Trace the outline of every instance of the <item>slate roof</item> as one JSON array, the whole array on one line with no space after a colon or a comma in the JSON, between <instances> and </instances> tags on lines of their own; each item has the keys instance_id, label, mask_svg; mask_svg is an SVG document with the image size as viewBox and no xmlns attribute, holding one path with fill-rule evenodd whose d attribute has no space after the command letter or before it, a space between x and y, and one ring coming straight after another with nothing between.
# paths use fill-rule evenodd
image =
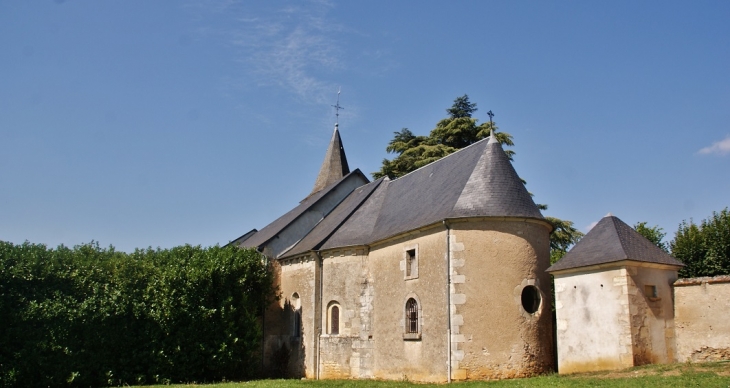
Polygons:
<instances>
[{"instance_id":1,"label":"slate roof","mask_svg":"<svg viewBox=\"0 0 730 388\"><path fill-rule=\"evenodd\" d=\"M334 209L313 228L306 236L290 249L279 255L279 257L284 257L293 256L313 250L319 249L321 243L335 231L378 187L383 182L384 178L371 182L356 189Z\"/></svg>"},{"instance_id":2,"label":"slate roof","mask_svg":"<svg viewBox=\"0 0 730 388\"><path fill-rule=\"evenodd\" d=\"M609 214L603 218L562 258L545 271L550 272L628 260L642 262L671 265L681 267L682 263L659 248L618 218Z\"/></svg>"},{"instance_id":3,"label":"slate roof","mask_svg":"<svg viewBox=\"0 0 730 388\"><path fill-rule=\"evenodd\" d=\"M500 144L489 137L397 179L381 184L373 195L322 245L322 249L367 244L444 220L452 218L482 216L497 216L544 219L524 186Z\"/></svg>"},{"instance_id":4,"label":"slate roof","mask_svg":"<svg viewBox=\"0 0 730 388\"><path fill-rule=\"evenodd\" d=\"M382 207L389 185L392 181L386 178L384 180L371 195L366 202L361 205L347 222L340 226L337 230L320 248L323 249L361 245L365 244L369 242Z\"/></svg>"},{"instance_id":5,"label":"slate roof","mask_svg":"<svg viewBox=\"0 0 730 388\"><path fill-rule=\"evenodd\" d=\"M342 178L350 172L345 153L339 133L338 125L336 125L323 162L313 188L311 195L336 182Z\"/></svg>"},{"instance_id":6,"label":"slate roof","mask_svg":"<svg viewBox=\"0 0 730 388\"><path fill-rule=\"evenodd\" d=\"M246 240L256 233L258 232L258 230L254 228L248 232L228 243L226 246L230 245L234 245L239 246Z\"/></svg>"},{"instance_id":7,"label":"slate roof","mask_svg":"<svg viewBox=\"0 0 730 388\"><path fill-rule=\"evenodd\" d=\"M275 236L282 230L296 219L328 193L334 189L348 177L352 175L361 175L367 182L368 180L359 169L352 172L321 190L313 194L306 198L296 207L243 241L241 245L247 247L254 247L258 248Z\"/></svg>"}]
</instances>

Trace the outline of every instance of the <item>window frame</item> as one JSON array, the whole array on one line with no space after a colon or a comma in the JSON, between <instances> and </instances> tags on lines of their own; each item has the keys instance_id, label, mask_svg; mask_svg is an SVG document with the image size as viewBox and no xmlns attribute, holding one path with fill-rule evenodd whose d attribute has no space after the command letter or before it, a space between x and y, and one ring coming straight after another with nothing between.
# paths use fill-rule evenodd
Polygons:
<instances>
[{"instance_id":1,"label":"window frame","mask_svg":"<svg viewBox=\"0 0 730 388\"><path fill-rule=\"evenodd\" d=\"M416 295L411 293L405 298L405 302L403 305L403 341L420 341L422 338L422 331L424 323L423 320L423 314L421 301ZM412 313L415 313L415 331L412 330L414 317L413 317ZM412 304L416 304L414 309Z\"/></svg>"},{"instance_id":2,"label":"window frame","mask_svg":"<svg viewBox=\"0 0 730 388\"><path fill-rule=\"evenodd\" d=\"M337 301L332 301L328 303L326 321L326 331L327 335L335 336L339 336L341 331L342 315L342 309L340 305ZM336 330L332 330L335 324L336 322ZM336 312L336 316L337 317L332 313Z\"/></svg>"},{"instance_id":3,"label":"window frame","mask_svg":"<svg viewBox=\"0 0 730 388\"><path fill-rule=\"evenodd\" d=\"M292 319L292 338L302 338L302 324L301 303L301 299L298 293L294 292L291 297Z\"/></svg>"},{"instance_id":4,"label":"window frame","mask_svg":"<svg viewBox=\"0 0 730 388\"><path fill-rule=\"evenodd\" d=\"M543 306L543 302L544 298L541 289L534 284L526 284L522 289L520 293L520 306L524 312L531 316L535 316L540 315ZM527 302L531 302L529 306ZM528 292L531 294L524 294Z\"/></svg>"},{"instance_id":5,"label":"window frame","mask_svg":"<svg viewBox=\"0 0 730 388\"><path fill-rule=\"evenodd\" d=\"M412 245L404 246L403 251L403 259L401 262L401 268L403 271L404 276L404 280L408 280L417 279L419 276L419 255L418 244L414 244ZM413 255L409 254L413 251Z\"/></svg>"}]
</instances>

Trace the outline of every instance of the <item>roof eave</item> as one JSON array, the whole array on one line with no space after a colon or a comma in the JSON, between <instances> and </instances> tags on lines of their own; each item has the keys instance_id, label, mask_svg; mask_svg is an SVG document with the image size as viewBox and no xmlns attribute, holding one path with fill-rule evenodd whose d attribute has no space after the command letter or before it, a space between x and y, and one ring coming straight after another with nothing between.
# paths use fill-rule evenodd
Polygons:
<instances>
[{"instance_id":1,"label":"roof eave","mask_svg":"<svg viewBox=\"0 0 730 388\"><path fill-rule=\"evenodd\" d=\"M613 268L630 266L635 267L653 268L657 269L678 270L685 265L679 265L660 263L649 262L629 259L620 259L622 260L611 261L590 265L555 269L551 269L556 265L553 265L545 271L554 275L564 275L582 272L594 272Z\"/></svg>"}]
</instances>

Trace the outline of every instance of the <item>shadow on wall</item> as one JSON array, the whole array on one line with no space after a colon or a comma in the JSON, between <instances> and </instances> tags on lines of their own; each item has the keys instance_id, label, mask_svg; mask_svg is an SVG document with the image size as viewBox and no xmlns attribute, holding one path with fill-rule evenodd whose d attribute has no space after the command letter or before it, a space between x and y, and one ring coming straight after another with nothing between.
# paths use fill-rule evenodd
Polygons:
<instances>
[{"instance_id":1,"label":"shadow on wall","mask_svg":"<svg viewBox=\"0 0 730 388\"><path fill-rule=\"evenodd\" d=\"M264 376L271 378L298 378L305 377L306 371L304 360L305 351L302 327L302 309L297 298L285 299L283 307L276 301L266 310L265 319L263 367Z\"/></svg>"}]
</instances>

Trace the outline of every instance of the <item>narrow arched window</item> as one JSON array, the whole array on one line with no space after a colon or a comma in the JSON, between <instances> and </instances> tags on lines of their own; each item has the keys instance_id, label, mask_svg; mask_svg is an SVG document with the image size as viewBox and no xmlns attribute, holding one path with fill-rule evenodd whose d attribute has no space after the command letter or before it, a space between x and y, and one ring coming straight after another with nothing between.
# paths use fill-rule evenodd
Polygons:
<instances>
[{"instance_id":1,"label":"narrow arched window","mask_svg":"<svg viewBox=\"0 0 730 388\"><path fill-rule=\"evenodd\" d=\"M338 335L339 333L339 306L335 305L331 307L330 312L330 329L329 333L333 335Z\"/></svg>"},{"instance_id":2,"label":"narrow arched window","mask_svg":"<svg viewBox=\"0 0 730 388\"><path fill-rule=\"evenodd\" d=\"M406 319L405 326L407 334L415 333L419 333L418 310L418 305L417 301L413 298L409 298L406 303L405 309Z\"/></svg>"},{"instance_id":3,"label":"narrow arched window","mask_svg":"<svg viewBox=\"0 0 730 388\"><path fill-rule=\"evenodd\" d=\"M291 304L293 311L293 321L292 328L293 334L292 332L293 337L297 338L301 337L301 305L300 298L298 293L293 293L291 300Z\"/></svg>"}]
</instances>

